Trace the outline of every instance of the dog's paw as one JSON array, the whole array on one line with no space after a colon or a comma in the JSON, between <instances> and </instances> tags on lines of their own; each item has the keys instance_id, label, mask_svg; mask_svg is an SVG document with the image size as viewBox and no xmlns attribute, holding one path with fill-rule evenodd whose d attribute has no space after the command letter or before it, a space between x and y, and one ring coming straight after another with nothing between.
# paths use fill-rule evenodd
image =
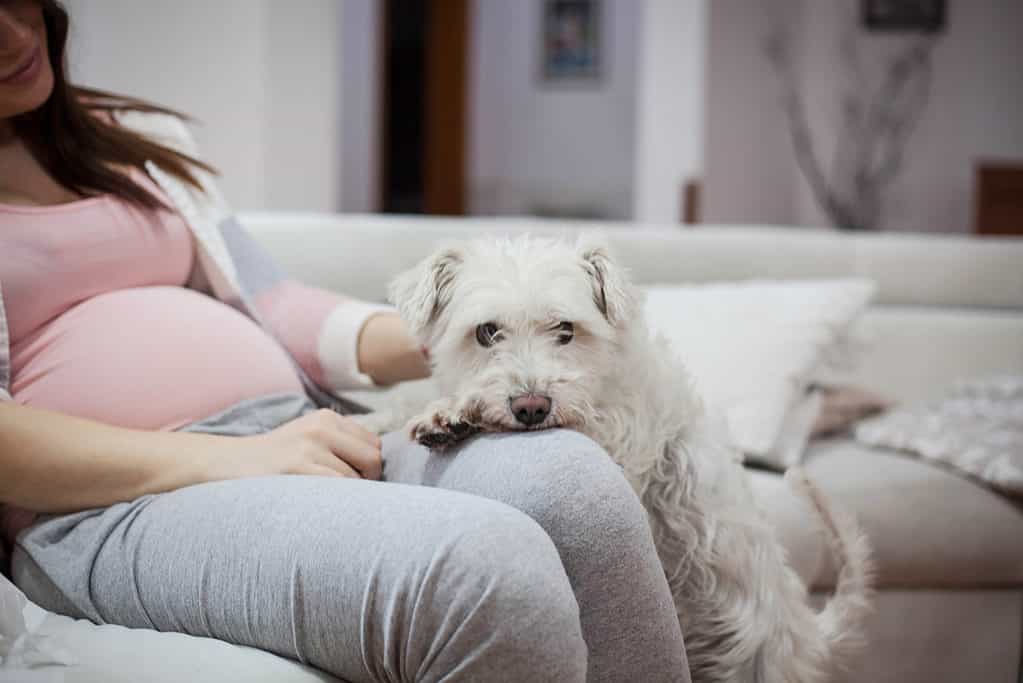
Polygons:
<instances>
[{"instance_id":1,"label":"dog's paw","mask_svg":"<svg viewBox=\"0 0 1023 683\"><path fill-rule=\"evenodd\" d=\"M410 421L408 428L411 439L431 449L442 450L453 446L479 432L480 428L467 412L453 409L448 401L443 401L435 404L422 414Z\"/></svg>"}]
</instances>

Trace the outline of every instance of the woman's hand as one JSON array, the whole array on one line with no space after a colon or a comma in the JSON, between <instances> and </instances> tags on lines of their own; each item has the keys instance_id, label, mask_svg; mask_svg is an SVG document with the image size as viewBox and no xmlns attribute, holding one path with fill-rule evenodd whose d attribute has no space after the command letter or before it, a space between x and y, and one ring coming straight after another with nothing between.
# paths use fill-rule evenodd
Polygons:
<instances>
[{"instance_id":1,"label":"woman's hand","mask_svg":"<svg viewBox=\"0 0 1023 683\"><path fill-rule=\"evenodd\" d=\"M224 444L225 451L210 458L210 480L285 474L297 474L360 478L378 480L382 472L381 443L379 437L348 418L326 409L322 409L294 420L264 434L232 439Z\"/></svg>"}]
</instances>

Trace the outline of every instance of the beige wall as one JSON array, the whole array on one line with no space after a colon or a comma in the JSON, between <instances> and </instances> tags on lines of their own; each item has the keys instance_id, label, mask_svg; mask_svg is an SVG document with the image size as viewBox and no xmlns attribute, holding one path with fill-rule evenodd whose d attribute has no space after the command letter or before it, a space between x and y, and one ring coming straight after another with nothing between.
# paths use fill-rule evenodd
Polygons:
<instances>
[{"instance_id":1,"label":"beige wall","mask_svg":"<svg viewBox=\"0 0 1023 683\"><path fill-rule=\"evenodd\" d=\"M383 3L379 0L343 0L341 7L342 15L341 56L341 98L343 105L341 116L341 132L344 153L341 160L341 191L340 210L347 212L373 212L380 207L380 154L382 117L382 81L384 67L379 39L383 17Z\"/></svg>"},{"instance_id":2,"label":"beige wall","mask_svg":"<svg viewBox=\"0 0 1023 683\"><path fill-rule=\"evenodd\" d=\"M929 105L908 147L906 170L893 189L890 225L895 229L957 232L973 230L974 167L982 159L1003 159L1023 163L1023 3L1018 0L974 0L948 3L949 18L947 30L934 55L934 78Z\"/></svg>"},{"instance_id":3,"label":"beige wall","mask_svg":"<svg viewBox=\"0 0 1023 683\"><path fill-rule=\"evenodd\" d=\"M763 41L769 30L768 12L759 6L753 7L745 0L714 0L708 4L707 71L706 77L704 175L702 220L711 223L752 223L791 224L795 216L794 164L784 116L778 104L776 78L762 55Z\"/></svg>"},{"instance_id":4,"label":"beige wall","mask_svg":"<svg viewBox=\"0 0 1023 683\"><path fill-rule=\"evenodd\" d=\"M604 63L602 79L595 84L555 87L543 84L539 76L541 1L477 0L471 3L471 19L468 110L470 133L467 166L470 211L483 214L524 214L541 207L558 211L582 209L591 210L611 219L631 216L635 146L637 25L642 4L633 0L603 0L602 44Z\"/></svg>"},{"instance_id":5,"label":"beige wall","mask_svg":"<svg viewBox=\"0 0 1023 683\"><path fill-rule=\"evenodd\" d=\"M634 173L633 218L643 222L676 223L680 221L681 191L685 181L702 177L704 168L707 26L708 7L714 3L710 0L645 0L642 6L639 38L637 42L639 53L636 102L636 152Z\"/></svg>"},{"instance_id":6,"label":"beige wall","mask_svg":"<svg viewBox=\"0 0 1023 683\"><path fill-rule=\"evenodd\" d=\"M841 28L860 4L851 0L770 0L753 7L743 0L713 0L709 24L705 217L708 221L790 223L815 226L828 224L794 161L785 120L779 108L777 78L762 57L762 42L768 30L769 11L789 11L789 23L797 28L801 48L799 63L813 128L829 165L839 116L838 101L842 72L836 49ZM1023 23L1023 4L1016 0L978 0L948 4L947 26L934 52L934 76L929 103L907 146L904 170L891 187L885 207L884 228L896 230L964 232L972 229L974 164L982 158L1023 159L1023 43L1018 36ZM878 82L882 59L903 44L906 38L860 33L861 54L873 83Z\"/></svg>"},{"instance_id":7,"label":"beige wall","mask_svg":"<svg viewBox=\"0 0 1023 683\"><path fill-rule=\"evenodd\" d=\"M71 72L77 82L146 98L188 112L203 123L194 131L206 158L222 171L222 186L229 200L238 209L337 209L340 189L340 59L339 54L340 6L332 0L277 2L270 0L174 0L70 0L66 3L72 18Z\"/></svg>"}]
</instances>

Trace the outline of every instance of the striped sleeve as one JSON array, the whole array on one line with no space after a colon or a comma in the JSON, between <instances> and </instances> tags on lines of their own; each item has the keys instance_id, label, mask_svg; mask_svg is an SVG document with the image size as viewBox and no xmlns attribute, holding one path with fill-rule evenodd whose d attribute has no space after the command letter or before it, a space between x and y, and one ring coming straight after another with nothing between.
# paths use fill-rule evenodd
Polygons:
<instances>
[{"instance_id":1,"label":"striped sleeve","mask_svg":"<svg viewBox=\"0 0 1023 683\"><path fill-rule=\"evenodd\" d=\"M10 386L12 379L10 351L10 338L3 298L3 293L2 286L0 286L0 400L8 401L13 400L10 390Z\"/></svg>"},{"instance_id":2,"label":"striped sleeve","mask_svg":"<svg viewBox=\"0 0 1023 683\"><path fill-rule=\"evenodd\" d=\"M375 387L371 378L359 369L357 352L360 334L367 320L378 313L395 311L392 307L345 297L320 288L308 286L291 279L285 279L259 294L253 302L261 319L312 380L321 386L336 391Z\"/></svg>"}]
</instances>

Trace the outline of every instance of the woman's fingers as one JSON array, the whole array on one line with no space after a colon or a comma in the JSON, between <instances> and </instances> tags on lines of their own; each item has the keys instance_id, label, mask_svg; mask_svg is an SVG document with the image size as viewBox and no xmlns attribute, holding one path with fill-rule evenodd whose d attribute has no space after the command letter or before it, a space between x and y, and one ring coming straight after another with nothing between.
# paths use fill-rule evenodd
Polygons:
<instances>
[{"instance_id":1,"label":"woman's fingers","mask_svg":"<svg viewBox=\"0 0 1023 683\"><path fill-rule=\"evenodd\" d=\"M327 434L327 441L326 446L339 461L343 461L355 469L364 479L379 479L382 471L382 460L379 446L370 444L349 432L337 430L329 430Z\"/></svg>"},{"instance_id":2,"label":"woman's fingers","mask_svg":"<svg viewBox=\"0 0 1023 683\"><path fill-rule=\"evenodd\" d=\"M329 410L324 409L299 418L279 429L298 434L313 449L309 457L317 464L339 471L344 476L360 476L367 479L379 479L382 471L382 462L379 437L352 420Z\"/></svg>"},{"instance_id":3,"label":"woman's fingers","mask_svg":"<svg viewBox=\"0 0 1023 683\"><path fill-rule=\"evenodd\" d=\"M347 462L337 456L329 450L325 449L321 451L318 451L315 457L315 462L307 463L303 466L303 469L317 470L303 473L317 474L327 474L324 470L328 470L332 475L350 478L361 478L360 473Z\"/></svg>"},{"instance_id":4,"label":"woman's fingers","mask_svg":"<svg viewBox=\"0 0 1023 683\"><path fill-rule=\"evenodd\" d=\"M313 414L313 419L318 419L322 426L339 430L351 434L368 445L379 448L381 443L379 436L349 417L340 414L330 409L321 409Z\"/></svg>"}]
</instances>

